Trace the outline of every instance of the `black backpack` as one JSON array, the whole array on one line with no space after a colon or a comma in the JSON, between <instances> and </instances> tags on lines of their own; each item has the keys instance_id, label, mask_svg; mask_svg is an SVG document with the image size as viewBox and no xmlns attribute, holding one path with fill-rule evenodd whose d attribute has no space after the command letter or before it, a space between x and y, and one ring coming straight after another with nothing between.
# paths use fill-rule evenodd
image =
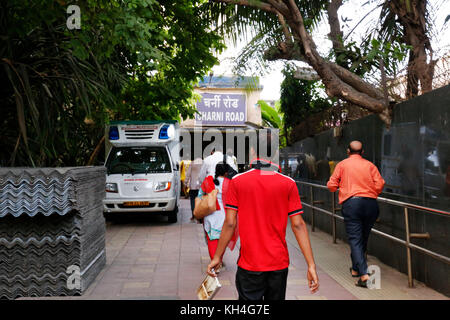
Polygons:
<instances>
[{"instance_id":1,"label":"black backpack","mask_svg":"<svg viewBox=\"0 0 450 320\"><path fill-rule=\"evenodd\" d=\"M227 163L226 158L227 156L224 152L223 157L223 163L227 165L226 166L227 178L232 179L238 172L228 164Z\"/></svg>"}]
</instances>

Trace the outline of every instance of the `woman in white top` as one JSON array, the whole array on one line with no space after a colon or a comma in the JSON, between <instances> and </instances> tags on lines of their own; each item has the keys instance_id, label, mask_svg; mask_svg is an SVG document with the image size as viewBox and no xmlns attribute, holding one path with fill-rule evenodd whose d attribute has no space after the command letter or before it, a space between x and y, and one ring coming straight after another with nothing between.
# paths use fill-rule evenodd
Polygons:
<instances>
[{"instance_id":1,"label":"woman in white top","mask_svg":"<svg viewBox=\"0 0 450 320\"><path fill-rule=\"evenodd\" d=\"M199 191L198 197L201 199L203 195L207 193L216 192L216 206L217 210L203 218L203 222L209 254L212 260L214 256L225 218L224 201L224 185L228 184L227 178L226 180L227 165L222 163L216 164L215 173L215 177L212 181L212 175L206 178Z\"/></svg>"},{"instance_id":2,"label":"woman in white top","mask_svg":"<svg viewBox=\"0 0 450 320\"><path fill-rule=\"evenodd\" d=\"M212 181L212 177L210 176L206 178L204 183L200 189L198 195L200 199L207 193L216 192L216 206L217 210L203 218L203 224L205 232L207 236L208 249L212 259L216 250L218 239L219 239L225 217L225 214L223 202L223 185L225 174L226 174L225 167L222 163L216 165L216 169L214 181L214 185L209 182L207 185L207 181L211 181Z\"/></svg>"},{"instance_id":3,"label":"woman in white top","mask_svg":"<svg viewBox=\"0 0 450 320\"><path fill-rule=\"evenodd\" d=\"M225 209L226 195L230 179L227 178L227 173L229 168L229 164L217 163L215 170L215 179L211 176L206 177L199 191L198 198L202 198L204 194L214 192L216 193L216 208L217 210L208 215L203 218L203 222L209 254L212 260L216 251L225 218ZM238 235L238 229L237 227L232 239L228 245L229 249L233 250L237 241ZM219 273L219 270L215 271Z\"/></svg>"}]
</instances>

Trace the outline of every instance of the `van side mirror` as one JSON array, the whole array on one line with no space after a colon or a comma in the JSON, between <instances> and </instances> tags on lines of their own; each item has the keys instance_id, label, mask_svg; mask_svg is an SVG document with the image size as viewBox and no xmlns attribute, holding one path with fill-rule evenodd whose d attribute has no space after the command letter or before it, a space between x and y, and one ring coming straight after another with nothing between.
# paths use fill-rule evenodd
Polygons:
<instances>
[{"instance_id":1,"label":"van side mirror","mask_svg":"<svg viewBox=\"0 0 450 320\"><path fill-rule=\"evenodd\" d=\"M179 163L176 163L175 168L176 171L179 171L180 170L180 166Z\"/></svg>"}]
</instances>

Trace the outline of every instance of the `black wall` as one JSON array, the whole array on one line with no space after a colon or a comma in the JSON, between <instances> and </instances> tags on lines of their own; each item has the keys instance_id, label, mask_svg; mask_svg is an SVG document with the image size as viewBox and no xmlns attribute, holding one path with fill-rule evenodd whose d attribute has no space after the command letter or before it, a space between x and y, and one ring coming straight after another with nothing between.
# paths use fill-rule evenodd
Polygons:
<instances>
[{"instance_id":1,"label":"black wall","mask_svg":"<svg viewBox=\"0 0 450 320\"><path fill-rule=\"evenodd\" d=\"M377 166L386 182L382 197L418 204L438 209L450 211L450 85L395 106L392 125L389 131L377 115L372 115L352 122L342 127L342 136L330 130L297 142L281 151L281 155L288 153L312 154L317 161L322 160L337 162L347 157L346 150L348 143L353 140L363 141L365 151L363 156ZM411 233L430 233L431 239L411 239L412 243L446 256L450 258L450 216L438 215L411 209L409 215ZM412 249L412 261L413 277L423 282L428 286L450 297L450 266L418 252ZM406 274L406 247L372 233L369 243L368 251L385 263ZM405 236L405 222L402 208L380 203L380 217L374 228L404 240ZM315 212L315 226L331 234L331 219L327 214ZM331 196L328 191L315 189L314 194L315 200L326 199L326 203L323 207L331 210ZM321 174L309 174L306 180L325 185L330 174L323 174L323 169ZM337 238L347 241L343 222L337 220ZM309 202L310 187L300 187L300 194L305 196L304 201ZM310 222L312 210L305 209L304 219Z\"/></svg>"}]
</instances>

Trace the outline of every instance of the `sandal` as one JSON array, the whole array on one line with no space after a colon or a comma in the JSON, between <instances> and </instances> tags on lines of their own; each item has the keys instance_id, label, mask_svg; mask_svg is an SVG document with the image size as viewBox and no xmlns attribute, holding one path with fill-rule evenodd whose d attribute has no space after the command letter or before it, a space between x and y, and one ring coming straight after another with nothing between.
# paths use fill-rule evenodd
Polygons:
<instances>
[{"instance_id":1,"label":"sandal","mask_svg":"<svg viewBox=\"0 0 450 320\"><path fill-rule=\"evenodd\" d=\"M355 285L359 287L366 288L368 288L367 283L367 279L366 281L362 281L360 278L357 283Z\"/></svg>"},{"instance_id":2,"label":"sandal","mask_svg":"<svg viewBox=\"0 0 450 320\"><path fill-rule=\"evenodd\" d=\"M357 278L355 277L360 277L360 275L359 274L355 275L351 272L355 270L352 269L352 267L349 268L351 275L351 276Z\"/></svg>"}]
</instances>

